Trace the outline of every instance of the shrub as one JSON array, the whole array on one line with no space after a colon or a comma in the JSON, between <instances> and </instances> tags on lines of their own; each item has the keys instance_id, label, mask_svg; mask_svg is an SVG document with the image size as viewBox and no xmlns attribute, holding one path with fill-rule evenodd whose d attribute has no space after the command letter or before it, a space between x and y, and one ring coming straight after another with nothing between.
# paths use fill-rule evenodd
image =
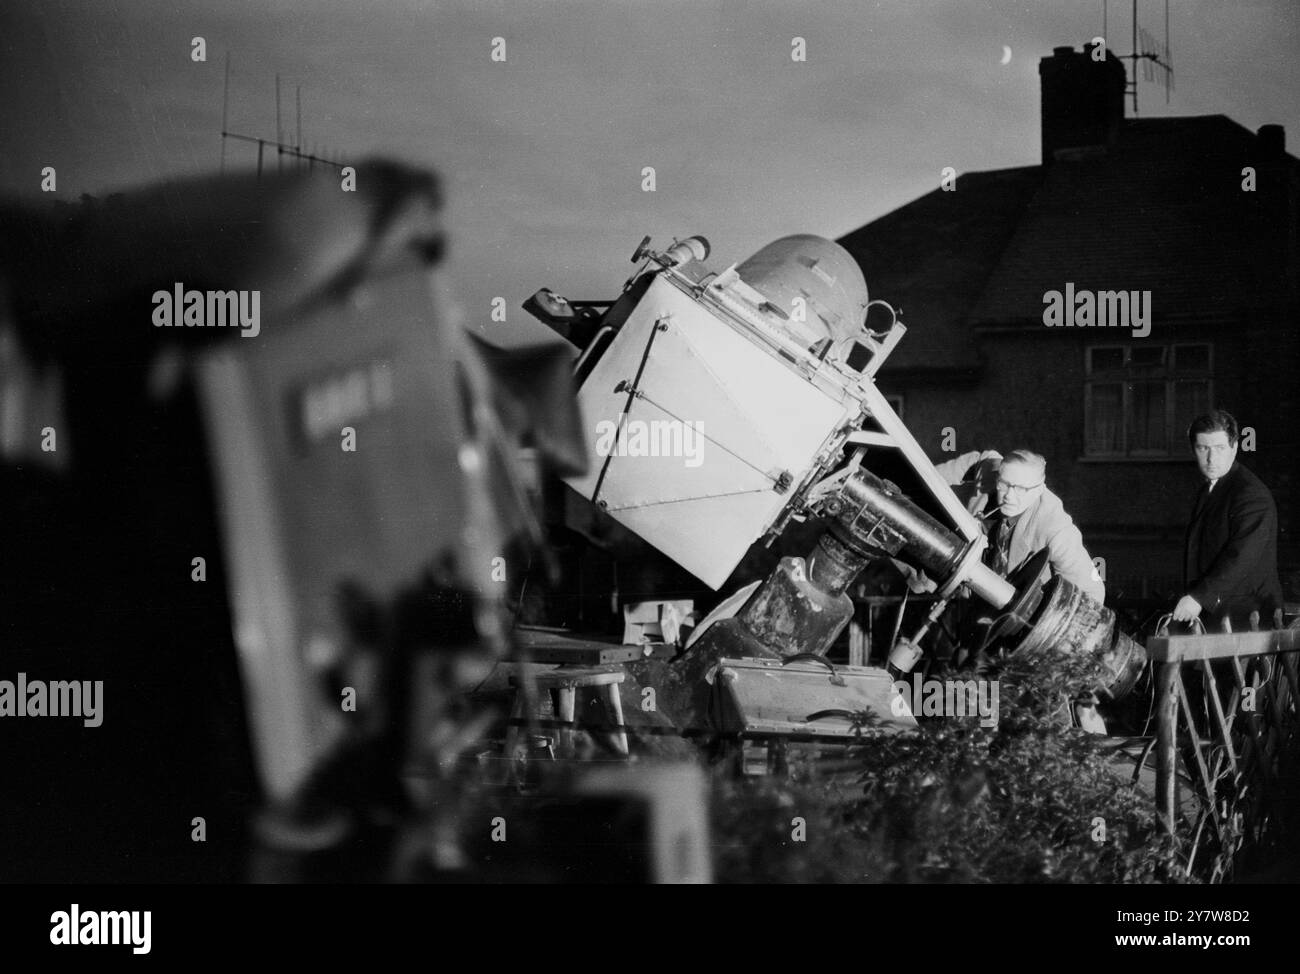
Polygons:
<instances>
[{"instance_id":1,"label":"shrub","mask_svg":"<svg viewBox=\"0 0 1300 974\"><path fill-rule=\"evenodd\" d=\"M1068 704L1079 688L1096 684L1096 662L1043 654L1033 658L1014 656L992 663L979 675L1000 680L1000 720L994 728L980 727L977 718L926 721L916 732L892 736L867 728L862 743L850 749L848 766L828 775L815 753L792 751L789 777L745 782L718 775L713 806L720 881L844 882L1131 883L1187 881L1173 840L1156 819L1152 797L1129 784L1133 766L1116 762L1111 740L1069 727ZM795 841L795 817L805 821L804 841Z\"/></svg>"}]
</instances>

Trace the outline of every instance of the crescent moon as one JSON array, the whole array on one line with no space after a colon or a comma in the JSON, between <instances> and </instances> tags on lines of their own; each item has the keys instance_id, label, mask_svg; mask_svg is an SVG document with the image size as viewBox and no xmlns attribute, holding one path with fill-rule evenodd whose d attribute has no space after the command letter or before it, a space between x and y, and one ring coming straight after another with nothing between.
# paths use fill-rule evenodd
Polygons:
<instances>
[{"instance_id":1,"label":"crescent moon","mask_svg":"<svg viewBox=\"0 0 1300 974\"><path fill-rule=\"evenodd\" d=\"M1009 64L1012 58L1012 49L1004 44L1002 58L1000 63L1003 65Z\"/></svg>"}]
</instances>

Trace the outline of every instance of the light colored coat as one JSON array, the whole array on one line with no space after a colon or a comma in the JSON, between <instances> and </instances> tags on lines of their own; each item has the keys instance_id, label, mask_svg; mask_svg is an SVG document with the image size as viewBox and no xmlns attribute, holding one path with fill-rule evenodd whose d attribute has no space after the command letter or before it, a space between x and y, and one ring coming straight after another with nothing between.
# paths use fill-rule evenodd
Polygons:
<instances>
[{"instance_id":1,"label":"light colored coat","mask_svg":"<svg viewBox=\"0 0 1300 974\"><path fill-rule=\"evenodd\" d=\"M1012 572L1039 550L1049 549L1049 563L1040 579L1045 582L1053 572L1063 577L1099 602L1105 601L1105 590L1083 541L1082 534L1066 511L1059 497L1044 487L1037 501L1020 516L1013 530L1008 549L1008 564Z\"/></svg>"}]
</instances>

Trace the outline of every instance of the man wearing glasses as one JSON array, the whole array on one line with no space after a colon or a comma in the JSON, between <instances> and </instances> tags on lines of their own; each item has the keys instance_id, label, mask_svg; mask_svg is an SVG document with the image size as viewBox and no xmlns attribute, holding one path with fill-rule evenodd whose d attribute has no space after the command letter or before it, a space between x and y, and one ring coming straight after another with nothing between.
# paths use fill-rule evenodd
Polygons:
<instances>
[{"instance_id":1,"label":"man wearing glasses","mask_svg":"<svg viewBox=\"0 0 1300 974\"><path fill-rule=\"evenodd\" d=\"M1064 508L1061 499L1045 486L1046 460L1040 455L1027 450L1015 450L1005 456L1000 464L996 485L997 510L991 518L986 562L997 572L1007 576L1040 549L1048 548L1049 560L1041 580L1045 582L1053 571L1099 602L1104 602L1105 589L1086 549L1080 531Z\"/></svg>"},{"instance_id":2,"label":"man wearing glasses","mask_svg":"<svg viewBox=\"0 0 1300 974\"><path fill-rule=\"evenodd\" d=\"M1238 424L1230 414L1217 409L1194 420L1187 433L1202 479L1186 536L1184 567L1185 593L1172 612L1175 621L1190 622L1205 614L1204 621L1215 629L1225 616L1238 632L1247 626L1250 612L1259 610L1262 626L1269 627L1274 610L1284 603L1277 567L1277 516L1275 502L1268 488L1249 470L1235 462L1238 448Z\"/></svg>"}]
</instances>

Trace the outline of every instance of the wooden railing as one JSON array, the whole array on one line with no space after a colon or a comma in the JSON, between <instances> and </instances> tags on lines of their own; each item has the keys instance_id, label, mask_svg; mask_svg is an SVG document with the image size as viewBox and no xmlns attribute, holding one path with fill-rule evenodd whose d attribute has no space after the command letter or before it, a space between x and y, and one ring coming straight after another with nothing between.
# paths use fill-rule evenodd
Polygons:
<instances>
[{"instance_id":1,"label":"wooden railing","mask_svg":"<svg viewBox=\"0 0 1300 974\"><path fill-rule=\"evenodd\" d=\"M1146 650L1156 672L1157 752L1156 809L1166 829L1177 835L1179 809L1195 808L1183 817L1188 820L1187 873L1192 873L1198 856L1213 840L1217 850L1203 872L1214 882L1224 879L1244 845L1266 850L1276 831L1277 799L1296 787L1282 776L1282 762L1293 760L1300 745L1300 678L1296 667L1300 648L1300 628L1281 629L1280 613L1276 630L1151 637ZM1178 766L1180 759L1197 801L1180 804Z\"/></svg>"}]
</instances>

